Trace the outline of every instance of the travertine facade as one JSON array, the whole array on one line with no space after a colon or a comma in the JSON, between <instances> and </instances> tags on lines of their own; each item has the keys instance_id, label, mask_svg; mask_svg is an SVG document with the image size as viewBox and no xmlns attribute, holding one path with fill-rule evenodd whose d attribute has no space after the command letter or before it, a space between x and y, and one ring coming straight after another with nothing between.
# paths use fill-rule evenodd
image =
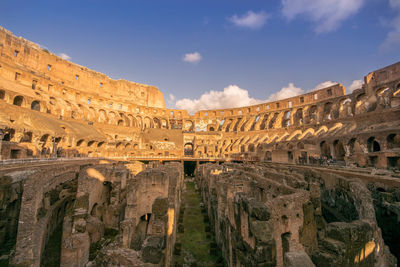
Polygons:
<instances>
[{"instance_id":1,"label":"travertine facade","mask_svg":"<svg viewBox=\"0 0 400 267\"><path fill-rule=\"evenodd\" d=\"M172 266L176 231L187 161L197 164L196 179L225 263L230 266L329 266L324 264L343 266L393 266L396 260L391 254L399 257L400 219L400 62L365 75L363 87L348 95L341 84L287 99L252 106L219 110L202 110L191 116L184 110L167 109L161 92L155 87L122 80L112 80L105 75L62 59L37 45L0 28L0 265L3 257L13 266L55 266L48 261L53 242L60 246L59 266ZM52 241L58 232L58 242Z\"/></svg>"}]
</instances>

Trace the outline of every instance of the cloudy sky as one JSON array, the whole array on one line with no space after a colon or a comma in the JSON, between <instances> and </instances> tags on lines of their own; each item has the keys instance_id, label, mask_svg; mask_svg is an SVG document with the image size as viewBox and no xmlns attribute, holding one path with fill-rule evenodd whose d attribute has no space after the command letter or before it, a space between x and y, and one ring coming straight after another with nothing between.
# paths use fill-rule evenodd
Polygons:
<instances>
[{"instance_id":1,"label":"cloudy sky","mask_svg":"<svg viewBox=\"0 0 400 267\"><path fill-rule=\"evenodd\" d=\"M167 106L187 109L191 112L201 109L243 106L288 97L338 82L343 83L350 91L360 86L362 77L371 71L400 61L400 0L200 0L150 0L144 1L110 0L57 0L21 0L17 2L10 0L0 0L0 25L16 34L35 42L66 59L104 73L115 79L121 78L157 86L164 94Z\"/></svg>"}]
</instances>

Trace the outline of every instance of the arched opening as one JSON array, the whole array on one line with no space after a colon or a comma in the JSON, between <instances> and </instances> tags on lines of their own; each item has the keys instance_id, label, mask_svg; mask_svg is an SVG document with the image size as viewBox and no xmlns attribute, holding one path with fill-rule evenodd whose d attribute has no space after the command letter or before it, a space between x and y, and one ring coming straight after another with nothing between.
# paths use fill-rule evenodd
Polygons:
<instances>
[{"instance_id":1,"label":"arched opening","mask_svg":"<svg viewBox=\"0 0 400 267\"><path fill-rule=\"evenodd\" d=\"M212 127L209 127L209 131L215 131L214 127L210 126Z\"/></svg>"},{"instance_id":2,"label":"arched opening","mask_svg":"<svg viewBox=\"0 0 400 267\"><path fill-rule=\"evenodd\" d=\"M0 90L0 98L1 100L5 100L5 91L4 90Z\"/></svg>"},{"instance_id":3,"label":"arched opening","mask_svg":"<svg viewBox=\"0 0 400 267\"><path fill-rule=\"evenodd\" d=\"M310 123L316 123L317 121L317 107L318 106L314 105L310 107L309 111L309 115Z\"/></svg>"},{"instance_id":4,"label":"arched opening","mask_svg":"<svg viewBox=\"0 0 400 267\"><path fill-rule=\"evenodd\" d=\"M346 153L343 145L341 141L337 140L335 140L333 144L334 146L335 156L336 160L341 161L343 161Z\"/></svg>"},{"instance_id":5,"label":"arched opening","mask_svg":"<svg viewBox=\"0 0 400 267\"><path fill-rule=\"evenodd\" d=\"M144 126L145 130L147 128L152 128L152 121L149 117L145 117L143 121L144 122Z\"/></svg>"},{"instance_id":6,"label":"arched opening","mask_svg":"<svg viewBox=\"0 0 400 267\"><path fill-rule=\"evenodd\" d=\"M348 142L349 150L350 155L353 155L355 152L355 146L356 140L357 139L353 138Z\"/></svg>"},{"instance_id":7,"label":"arched opening","mask_svg":"<svg viewBox=\"0 0 400 267\"><path fill-rule=\"evenodd\" d=\"M303 125L303 111L302 109L298 109L295 114L294 118L294 122L295 126L299 126Z\"/></svg>"},{"instance_id":8,"label":"arched opening","mask_svg":"<svg viewBox=\"0 0 400 267\"><path fill-rule=\"evenodd\" d=\"M282 121L282 128L289 127L290 125L290 119L291 111L286 111L284 114Z\"/></svg>"},{"instance_id":9,"label":"arched opening","mask_svg":"<svg viewBox=\"0 0 400 267\"><path fill-rule=\"evenodd\" d=\"M193 156L193 144L191 143L186 143L184 147L184 155L187 156Z\"/></svg>"},{"instance_id":10,"label":"arched opening","mask_svg":"<svg viewBox=\"0 0 400 267\"><path fill-rule=\"evenodd\" d=\"M99 110L98 122L102 123L107 121L107 119L106 112L103 110Z\"/></svg>"},{"instance_id":11,"label":"arched opening","mask_svg":"<svg viewBox=\"0 0 400 267\"><path fill-rule=\"evenodd\" d=\"M84 141L83 139L82 139L78 141L76 145L77 147L78 145L78 147L82 145Z\"/></svg>"},{"instance_id":12,"label":"arched opening","mask_svg":"<svg viewBox=\"0 0 400 267\"><path fill-rule=\"evenodd\" d=\"M324 157L331 158L331 154L329 145L325 142L327 141L322 141L320 144L321 156Z\"/></svg>"},{"instance_id":13,"label":"arched opening","mask_svg":"<svg viewBox=\"0 0 400 267\"><path fill-rule=\"evenodd\" d=\"M93 140L91 141L89 141L87 145L89 147L90 147L96 142Z\"/></svg>"},{"instance_id":14,"label":"arched opening","mask_svg":"<svg viewBox=\"0 0 400 267\"><path fill-rule=\"evenodd\" d=\"M120 142L116 144L116 148L119 149L123 147L123 146L122 142Z\"/></svg>"},{"instance_id":15,"label":"arched opening","mask_svg":"<svg viewBox=\"0 0 400 267\"><path fill-rule=\"evenodd\" d=\"M21 143L24 142L30 142L28 143L32 142L32 132L25 132L23 136L20 141Z\"/></svg>"},{"instance_id":16,"label":"arched opening","mask_svg":"<svg viewBox=\"0 0 400 267\"><path fill-rule=\"evenodd\" d=\"M331 120L332 118L331 112L332 110L332 105L334 105L330 102L328 102L324 104L323 118L326 120Z\"/></svg>"},{"instance_id":17,"label":"arched opening","mask_svg":"<svg viewBox=\"0 0 400 267\"><path fill-rule=\"evenodd\" d=\"M272 129L274 126L276 121L279 114L280 113L275 113L272 118L269 122L268 125L268 129Z\"/></svg>"},{"instance_id":18,"label":"arched opening","mask_svg":"<svg viewBox=\"0 0 400 267\"><path fill-rule=\"evenodd\" d=\"M117 121L119 122L117 123L119 127L120 126L124 126L124 121L121 119Z\"/></svg>"},{"instance_id":19,"label":"arched opening","mask_svg":"<svg viewBox=\"0 0 400 267\"><path fill-rule=\"evenodd\" d=\"M22 106L24 99L22 96L16 96L13 101L13 105L20 106Z\"/></svg>"},{"instance_id":20,"label":"arched opening","mask_svg":"<svg viewBox=\"0 0 400 267\"><path fill-rule=\"evenodd\" d=\"M31 105L31 110L40 111L40 102L36 100L32 102Z\"/></svg>"},{"instance_id":21,"label":"arched opening","mask_svg":"<svg viewBox=\"0 0 400 267\"><path fill-rule=\"evenodd\" d=\"M387 148L389 149L400 148L400 135L398 134L391 134L387 136Z\"/></svg>"},{"instance_id":22,"label":"arched opening","mask_svg":"<svg viewBox=\"0 0 400 267\"><path fill-rule=\"evenodd\" d=\"M367 141L368 152L377 152L381 150L380 148L380 144L375 140L375 137L370 137Z\"/></svg>"},{"instance_id":23,"label":"arched opening","mask_svg":"<svg viewBox=\"0 0 400 267\"><path fill-rule=\"evenodd\" d=\"M4 141L11 141L14 136L15 132L15 130L13 129L11 129L4 135L3 140Z\"/></svg>"},{"instance_id":24,"label":"arched opening","mask_svg":"<svg viewBox=\"0 0 400 267\"><path fill-rule=\"evenodd\" d=\"M272 161L272 152L271 151L267 151L266 150L265 155L264 161Z\"/></svg>"}]
</instances>

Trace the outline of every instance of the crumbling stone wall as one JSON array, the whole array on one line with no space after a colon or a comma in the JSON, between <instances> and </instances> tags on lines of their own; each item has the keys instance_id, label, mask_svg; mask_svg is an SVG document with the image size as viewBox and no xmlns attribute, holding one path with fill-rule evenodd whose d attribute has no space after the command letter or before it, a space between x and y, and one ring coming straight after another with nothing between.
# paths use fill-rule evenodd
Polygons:
<instances>
[{"instance_id":1,"label":"crumbling stone wall","mask_svg":"<svg viewBox=\"0 0 400 267\"><path fill-rule=\"evenodd\" d=\"M27 40L15 37L5 29L0 28L0 124L1 154L2 159L73 157L103 157L121 159L159 159L164 160L184 158L281 162L286 163L323 165L328 162L340 165L379 168L392 168L398 170L400 165L400 134L399 130L400 104L400 62L372 72L365 76L362 87L347 95L343 86L339 84L291 98L245 107L200 111L191 116L184 110L165 109L162 93L153 87L125 81L113 81L104 75L61 59Z\"/></svg>"},{"instance_id":2,"label":"crumbling stone wall","mask_svg":"<svg viewBox=\"0 0 400 267\"><path fill-rule=\"evenodd\" d=\"M274 165L258 164L254 165L232 164L217 165L213 164L204 164L199 167L196 177L213 226L217 241L229 266L255 266L259 264L266 266L296 266L300 263L306 266L396 266L396 261L385 244L375 216L373 200L371 193L363 182L355 179L344 178L335 174L291 168L284 165ZM349 213L343 209L347 204Z\"/></svg>"}]
</instances>

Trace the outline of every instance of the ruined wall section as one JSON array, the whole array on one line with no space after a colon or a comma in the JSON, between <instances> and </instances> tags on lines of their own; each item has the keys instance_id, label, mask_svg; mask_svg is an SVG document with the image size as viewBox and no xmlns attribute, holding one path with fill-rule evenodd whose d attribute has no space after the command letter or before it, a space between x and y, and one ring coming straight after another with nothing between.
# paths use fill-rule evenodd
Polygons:
<instances>
[{"instance_id":1,"label":"ruined wall section","mask_svg":"<svg viewBox=\"0 0 400 267\"><path fill-rule=\"evenodd\" d=\"M213 226L217 241L229 266L245 265L252 266L259 264L266 266L298 266L299 262L304 266L396 266L396 260L385 245L375 217L371 193L364 184L356 180L346 179L337 175L316 171L310 172L303 169L296 169L283 165L270 166L261 164L252 165L230 164L217 165L213 164L204 164L199 167L196 178L200 186L203 199Z\"/></svg>"},{"instance_id":2,"label":"ruined wall section","mask_svg":"<svg viewBox=\"0 0 400 267\"><path fill-rule=\"evenodd\" d=\"M19 73L20 83L27 86L31 86L32 81L36 80L36 86L45 88L51 83L53 86L52 90L68 90L70 94L79 93L83 95L100 95L105 98L116 101L128 101L139 105L160 108L164 108L165 106L163 95L156 87L122 80L113 80L105 75L65 60L55 55L35 44L20 37L19 38L3 28L0 28L1 60L3 70L1 72L3 79L9 82L14 82L16 73Z\"/></svg>"}]
</instances>

